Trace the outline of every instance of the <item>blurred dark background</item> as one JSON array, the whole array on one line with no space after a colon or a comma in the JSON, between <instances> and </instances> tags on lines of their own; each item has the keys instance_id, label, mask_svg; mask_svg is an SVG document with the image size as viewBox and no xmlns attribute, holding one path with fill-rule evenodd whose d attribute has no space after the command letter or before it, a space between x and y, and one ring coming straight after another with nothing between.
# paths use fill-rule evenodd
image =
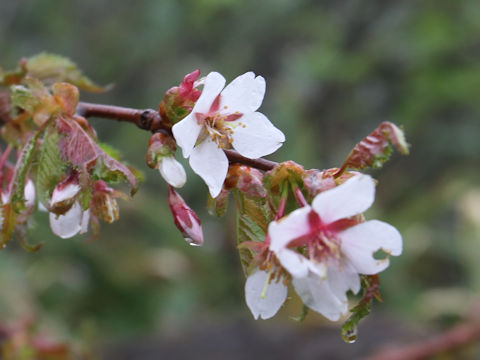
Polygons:
<instances>
[{"instance_id":1,"label":"blurred dark background","mask_svg":"<svg viewBox=\"0 0 480 360\"><path fill-rule=\"evenodd\" d=\"M393 223L404 235L404 255L392 259L390 268L381 274L384 303L374 305L373 315L360 326L357 344L343 344L337 327L312 314L301 326L288 318L302 312L299 302L293 298L274 320L254 322L243 300L244 279L235 248L235 220L233 208L222 220L209 217L205 210L206 187L192 171L181 193L203 219L206 240L204 248L189 248L175 228L166 202L166 187L159 174L146 167L144 160L149 134L128 124L92 119L102 141L112 143L128 161L144 171L147 180L132 202L121 202L120 222L103 226L99 240L87 244L82 236L65 241L54 237L48 227L47 215L39 213L29 241L46 243L41 251L31 255L13 244L0 253L0 320L6 322L33 316L39 330L74 344L77 349L95 349L107 359L207 358L211 359L356 358L370 354L383 345L401 343L434 333L473 316L472 306L480 297L480 1L433 0L429 1L357 0L334 1L242 0L60 1L4 0L0 2L0 65L5 69L14 68L20 58L47 50L73 59L88 76L100 84L115 83L114 89L102 95L82 93L81 100L142 108L156 108L166 89L179 83L185 74L199 67L204 75L215 69L229 80L251 69L267 79L267 93L261 109L287 136L286 144L271 158L278 161L291 159L309 168L339 167L352 147L385 119L403 126L412 149L409 157L394 156L383 169L370 172L379 180L376 203L366 216Z\"/></svg>"}]
</instances>

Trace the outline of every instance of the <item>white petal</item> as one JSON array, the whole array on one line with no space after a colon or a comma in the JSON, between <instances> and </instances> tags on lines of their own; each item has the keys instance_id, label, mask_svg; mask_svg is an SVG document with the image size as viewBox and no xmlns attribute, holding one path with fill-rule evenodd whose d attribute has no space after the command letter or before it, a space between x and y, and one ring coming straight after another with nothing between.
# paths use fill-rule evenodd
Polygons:
<instances>
[{"instance_id":1,"label":"white petal","mask_svg":"<svg viewBox=\"0 0 480 360\"><path fill-rule=\"evenodd\" d=\"M375 259L372 254L381 249L392 255L400 255L402 251L402 237L396 228L384 222L376 220L372 220L354 226L340 233L339 236L342 241L341 246L341 250L347 257L359 274L376 274L384 270L389 264L388 258L380 260Z\"/></svg>"},{"instance_id":2,"label":"white petal","mask_svg":"<svg viewBox=\"0 0 480 360\"><path fill-rule=\"evenodd\" d=\"M33 206L35 204L35 200L36 194L35 187L32 180L27 180L24 191L25 203L26 208Z\"/></svg>"},{"instance_id":3,"label":"white petal","mask_svg":"<svg viewBox=\"0 0 480 360\"><path fill-rule=\"evenodd\" d=\"M50 205L52 206L56 203L70 199L77 195L81 188L78 184L70 183L64 187L60 190L58 190L58 185L53 191L52 196L50 201Z\"/></svg>"},{"instance_id":4,"label":"white petal","mask_svg":"<svg viewBox=\"0 0 480 360\"><path fill-rule=\"evenodd\" d=\"M193 112L172 127L172 131L176 141L177 145L181 147L184 158L188 158L190 155L192 150L195 145L202 127L197 121L193 111Z\"/></svg>"},{"instance_id":5,"label":"white petal","mask_svg":"<svg viewBox=\"0 0 480 360\"><path fill-rule=\"evenodd\" d=\"M227 123L233 130L233 147L242 155L249 158L258 158L273 153L282 145L285 140L284 134L272 124L264 114L257 112L246 114L239 119L229 124Z\"/></svg>"},{"instance_id":6,"label":"white petal","mask_svg":"<svg viewBox=\"0 0 480 360\"><path fill-rule=\"evenodd\" d=\"M163 158L159 166L159 171L160 173L167 183L174 187L179 188L185 184L186 180L186 174L182 164L177 161L173 156L168 156Z\"/></svg>"},{"instance_id":7,"label":"white petal","mask_svg":"<svg viewBox=\"0 0 480 360\"><path fill-rule=\"evenodd\" d=\"M320 313L331 321L335 321L339 319L341 315L346 313L348 310L348 304L347 304L336 297L330 288L327 281L311 273L308 277L300 278L293 278L293 284L297 293L301 298L304 304L313 310Z\"/></svg>"},{"instance_id":8,"label":"white petal","mask_svg":"<svg viewBox=\"0 0 480 360\"><path fill-rule=\"evenodd\" d=\"M355 294L360 290L361 283L360 282L360 278L357 272L348 261L344 261L341 265L333 264L328 266L327 275L327 281L332 292L339 300L348 305L348 301L346 293L350 290Z\"/></svg>"},{"instance_id":9,"label":"white petal","mask_svg":"<svg viewBox=\"0 0 480 360\"><path fill-rule=\"evenodd\" d=\"M79 233L82 234L87 232L88 230L89 221L90 217L90 209L86 209L88 210L83 211L82 217L80 225L80 229Z\"/></svg>"},{"instance_id":10,"label":"white petal","mask_svg":"<svg viewBox=\"0 0 480 360\"><path fill-rule=\"evenodd\" d=\"M375 182L369 175L356 175L348 180L344 183L332 189L319 193L312 202L312 206L319 215L324 223L330 223L340 219L347 218L362 213L370 207L374 201L375 191Z\"/></svg>"},{"instance_id":11,"label":"white petal","mask_svg":"<svg viewBox=\"0 0 480 360\"><path fill-rule=\"evenodd\" d=\"M203 113L205 114L209 112L211 106L215 99L221 92L225 85L226 80L222 75L217 72L210 72L206 77L204 86L202 92L193 109L192 114L199 113Z\"/></svg>"},{"instance_id":12,"label":"white petal","mask_svg":"<svg viewBox=\"0 0 480 360\"><path fill-rule=\"evenodd\" d=\"M283 278L278 282L272 281L267 286L265 297L262 297L269 275L267 272L259 270L255 270L247 279L245 286L245 292L246 302L255 319L261 318L266 319L273 317L278 311L286 299L288 291L288 287L283 284Z\"/></svg>"},{"instance_id":13,"label":"white petal","mask_svg":"<svg viewBox=\"0 0 480 360\"><path fill-rule=\"evenodd\" d=\"M277 221L270 222L268 233L271 239L270 250L275 252L286 247L291 241L306 234L310 231L310 226L308 220L308 215L311 209L308 205L292 212L287 216Z\"/></svg>"},{"instance_id":14,"label":"white petal","mask_svg":"<svg viewBox=\"0 0 480 360\"><path fill-rule=\"evenodd\" d=\"M50 226L54 234L62 238L69 238L74 236L82 229L82 225L83 211L81 205L76 201L71 208L63 215L57 215L50 212Z\"/></svg>"},{"instance_id":15,"label":"white petal","mask_svg":"<svg viewBox=\"0 0 480 360\"><path fill-rule=\"evenodd\" d=\"M197 173L205 182L209 188L210 193L213 198L217 197L221 190L228 171L228 160L222 149L218 148L218 145L209 138L208 138L193 149L189 161L190 165L195 173Z\"/></svg>"},{"instance_id":16,"label":"white petal","mask_svg":"<svg viewBox=\"0 0 480 360\"><path fill-rule=\"evenodd\" d=\"M304 277L308 275L309 271L309 260L302 255L295 251L288 249L285 248L278 250L275 254L283 267L294 277Z\"/></svg>"},{"instance_id":17,"label":"white petal","mask_svg":"<svg viewBox=\"0 0 480 360\"><path fill-rule=\"evenodd\" d=\"M260 106L264 97L266 84L264 78L260 76L255 77L254 72L249 72L237 77L228 85L224 89L221 94L221 108L219 112L231 114L237 112L244 114L256 111Z\"/></svg>"}]
</instances>

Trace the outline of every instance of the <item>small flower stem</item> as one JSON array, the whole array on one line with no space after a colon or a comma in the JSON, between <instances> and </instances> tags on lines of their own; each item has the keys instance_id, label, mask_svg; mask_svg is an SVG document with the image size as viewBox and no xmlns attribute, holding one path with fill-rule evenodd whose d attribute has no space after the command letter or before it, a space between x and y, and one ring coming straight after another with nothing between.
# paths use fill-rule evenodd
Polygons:
<instances>
[{"instance_id":1,"label":"small flower stem","mask_svg":"<svg viewBox=\"0 0 480 360\"><path fill-rule=\"evenodd\" d=\"M169 133L171 133L170 125L164 121L158 112L152 109L138 109L130 108L108 105L83 102L79 102L77 109L77 114L87 118L94 117L119 120L117 121L129 122L134 124L141 129L151 131L165 130ZM260 170L267 171L272 170L278 163L261 158L257 159L250 159L243 156L233 150L224 150L230 163L240 163Z\"/></svg>"},{"instance_id":2,"label":"small flower stem","mask_svg":"<svg viewBox=\"0 0 480 360\"><path fill-rule=\"evenodd\" d=\"M339 170L333 174L333 176L335 179L341 176L347 169L347 162L345 162Z\"/></svg>"},{"instance_id":3,"label":"small flower stem","mask_svg":"<svg viewBox=\"0 0 480 360\"><path fill-rule=\"evenodd\" d=\"M284 217L285 213L286 206L288 195L288 184L285 184L283 187L280 203L276 213L275 220L279 220L280 218Z\"/></svg>"},{"instance_id":4,"label":"small flower stem","mask_svg":"<svg viewBox=\"0 0 480 360\"><path fill-rule=\"evenodd\" d=\"M268 276L261 294L261 298L264 299L265 299L267 294L268 286L269 285L272 274L272 270L270 270L268 274Z\"/></svg>"},{"instance_id":5,"label":"small flower stem","mask_svg":"<svg viewBox=\"0 0 480 360\"><path fill-rule=\"evenodd\" d=\"M297 184L293 184L292 182L292 188L296 199L298 204L302 207L307 206L308 204L302 192L298 186Z\"/></svg>"}]
</instances>

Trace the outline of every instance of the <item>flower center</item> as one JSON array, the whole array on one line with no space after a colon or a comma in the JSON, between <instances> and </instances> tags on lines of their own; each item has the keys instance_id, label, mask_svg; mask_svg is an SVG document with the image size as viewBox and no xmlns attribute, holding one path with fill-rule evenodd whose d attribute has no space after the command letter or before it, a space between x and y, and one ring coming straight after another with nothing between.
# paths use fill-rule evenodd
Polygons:
<instances>
[{"instance_id":1,"label":"flower center","mask_svg":"<svg viewBox=\"0 0 480 360\"><path fill-rule=\"evenodd\" d=\"M291 280L291 276L283 267L274 252L270 251L269 246L268 236L265 242L246 242L242 243L242 248L248 248L252 252L257 253L252 260L250 266L258 266L259 269L265 271L270 274L268 283L277 282L283 279L285 286Z\"/></svg>"},{"instance_id":2,"label":"flower center","mask_svg":"<svg viewBox=\"0 0 480 360\"><path fill-rule=\"evenodd\" d=\"M310 227L310 231L306 234L291 241L288 246L291 247L299 247L304 249L309 259L319 262L324 262L330 260L340 260L340 246L341 244L340 239L337 235L337 227L335 223L331 224L327 224L323 223L320 217L313 209L308 216L308 220Z\"/></svg>"},{"instance_id":3,"label":"flower center","mask_svg":"<svg viewBox=\"0 0 480 360\"><path fill-rule=\"evenodd\" d=\"M234 128L238 126L246 126L240 123L235 123L233 122L244 115L238 112L231 114L222 114L217 111L213 112L211 110L208 114L196 113L195 115L198 123L204 126L196 143L200 143L209 137L217 144L219 148L228 149L232 148ZM228 109L225 105L224 110Z\"/></svg>"}]
</instances>

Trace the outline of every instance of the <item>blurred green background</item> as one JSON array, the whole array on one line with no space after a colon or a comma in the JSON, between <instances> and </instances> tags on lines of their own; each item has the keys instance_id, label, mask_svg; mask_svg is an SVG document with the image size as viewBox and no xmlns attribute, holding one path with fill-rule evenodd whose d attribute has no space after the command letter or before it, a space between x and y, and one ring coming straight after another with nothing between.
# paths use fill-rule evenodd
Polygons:
<instances>
[{"instance_id":1,"label":"blurred green background","mask_svg":"<svg viewBox=\"0 0 480 360\"><path fill-rule=\"evenodd\" d=\"M129 162L145 172L147 180L132 202L121 202L120 222L103 226L98 241L87 243L85 236L63 241L51 235L46 214L37 214L29 241L46 243L40 252L30 255L13 243L0 253L0 323L33 316L39 330L75 344L78 349L93 348L111 359L207 358L270 358L348 358L369 354L387 343L399 343L429 334L473 316L472 306L480 297L480 1L433 0L429 1L357 0L331 1L245 0L58 1L2 0L0 4L0 65L5 69L14 68L20 58L47 50L73 59L87 75L100 84L116 83L112 91L99 95L82 93L81 100L142 108L156 108L166 89L179 83L185 74L200 67L203 75L214 69L230 80L251 69L267 79L267 93L261 109L287 136L286 144L271 158L278 161L291 159L309 168L339 167L352 147L385 119L403 126L411 147L410 157L393 156L383 169L370 172L379 180L376 204L366 215L392 223L404 234L404 255L393 259L390 269L381 274L384 303L374 305L373 315L360 328L360 340L351 346L342 343L338 329L324 330L325 320L313 314L300 326L288 318L301 312L299 301L292 300L274 320L254 322L243 300L244 279L235 248L233 208L222 220L209 217L205 210L206 187L192 171L181 194L203 219L206 242L203 248L189 248L175 228L166 202L166 187L158 173L146 167L144 160L149 134L127 124L91 119L102 141L115 145Z\"/></svg>"}]
</instances>

